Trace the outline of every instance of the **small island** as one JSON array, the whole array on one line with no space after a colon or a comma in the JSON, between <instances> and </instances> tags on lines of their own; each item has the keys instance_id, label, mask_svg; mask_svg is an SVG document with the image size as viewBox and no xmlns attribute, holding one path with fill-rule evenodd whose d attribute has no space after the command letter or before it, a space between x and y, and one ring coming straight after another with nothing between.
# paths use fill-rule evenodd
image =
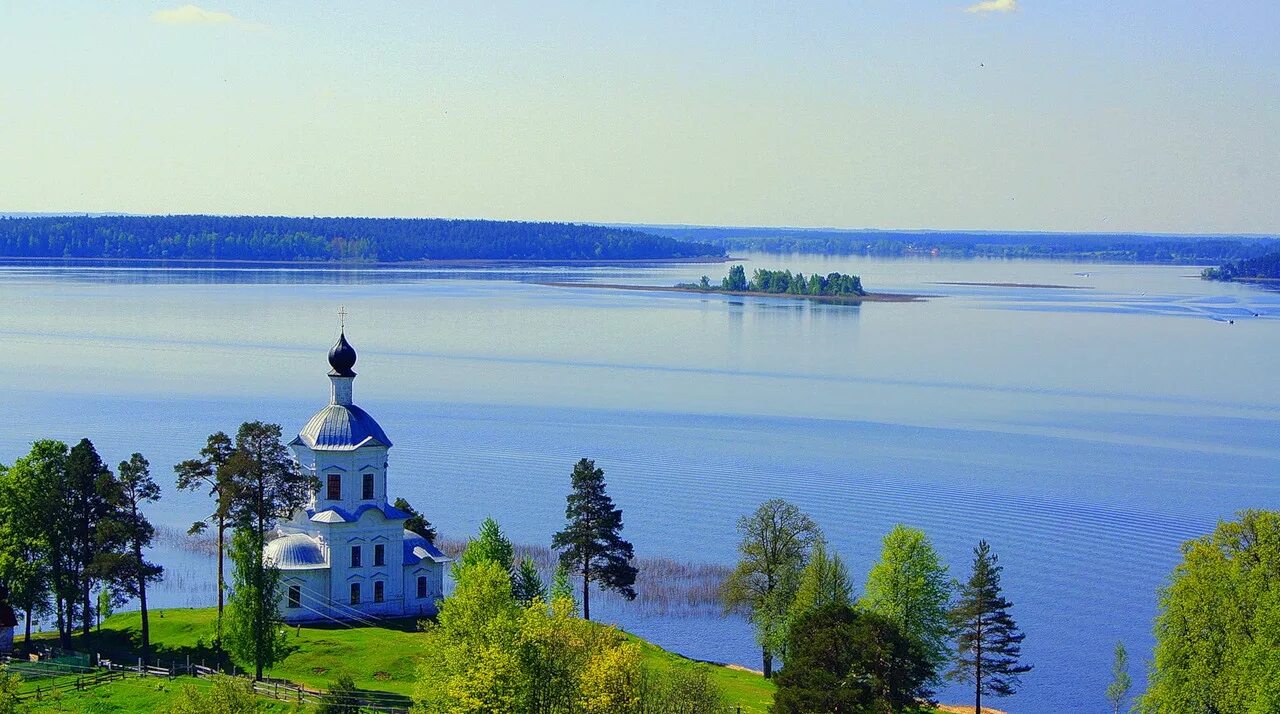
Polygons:
<instances>
[{"instance_id":1,"label":"small island","mask_svg":"<svg viewBox=\"0 0 1280 714\"><path fill-rule=\"evenodd\" d=\"M841 304L859 304L863 302L912 302L925 300L926 296L909 294L871 293L864 290L859 276L834 272L827 275L794 273L789 270L778 271L756 268L751 279L747 279L743 265L731 266L727 276L717 285L704 275L698 283L680 283L674 286L664 286L563 282L551 282L539 283L543 286L626 290L660 292L681 292L704 293L737 296L798 298L814 301Z\"/></svg>"}]
</instances>

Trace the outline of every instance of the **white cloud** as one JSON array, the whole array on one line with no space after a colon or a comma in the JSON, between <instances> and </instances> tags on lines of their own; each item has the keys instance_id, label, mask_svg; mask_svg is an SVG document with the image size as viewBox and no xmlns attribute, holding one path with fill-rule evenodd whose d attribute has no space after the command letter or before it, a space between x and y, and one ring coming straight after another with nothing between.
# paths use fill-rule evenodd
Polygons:
<instances>
[{"instance_id":1,"label":"white cloud","mask_svg":"<svg viewBox=\"0 0 1280 714\"><path fill-rule=\"evenodd\" d=\"M1017 0L982 0L966 8L964 12L971 13L992 13L996 12L1003 13L1013 12L1018 9Z\"/></svg>"},{"instance_id":2,"label":"white cloud","mask_svg":"<svg viewBox=\"0 0 1280 714\"><path fill-rule=\"evenodd\" d=\"M160 10L155 12L150 16L152 21L163 24L179 25L242 24L240 19L228 13L206 10L195 5L188 4L177 8Z\"/></svg>"}]
</instances>

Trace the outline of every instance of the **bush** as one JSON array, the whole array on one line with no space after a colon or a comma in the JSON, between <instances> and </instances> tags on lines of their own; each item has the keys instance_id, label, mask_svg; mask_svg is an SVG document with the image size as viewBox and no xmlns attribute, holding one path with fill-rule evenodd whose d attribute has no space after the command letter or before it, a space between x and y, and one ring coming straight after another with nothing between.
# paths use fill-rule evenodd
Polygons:
<instances>
[{"instance_id":1,"label":"bush","mask_svg":"<svg viewBox=\"0 0 1280 714\"><path fill-rule=\"evenodd\" d=\"M212 686L205 688L189 685L183 687L182 696L177 698L165 711L169 714L249 714L263 710L261 700L255 695L252 682L245 678L222 675L211 676Z\"/></svg>"}]
</instances>

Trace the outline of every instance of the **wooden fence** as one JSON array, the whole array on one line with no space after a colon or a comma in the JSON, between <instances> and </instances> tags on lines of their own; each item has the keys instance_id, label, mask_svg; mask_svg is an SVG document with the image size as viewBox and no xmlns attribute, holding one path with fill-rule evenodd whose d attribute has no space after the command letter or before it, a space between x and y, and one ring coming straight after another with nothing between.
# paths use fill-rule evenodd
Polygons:
<instances>
[{"instance_id":1,"label":"wooden fence","mask_svg":"<svg viewBox=\"0 0 1280 714\"><path fill-rule=\"evenodd\" d=\"M2 655L0 665L23 677L27 686L18 695L19 701L37 700L60 693L80 691L126 677L174 679L183 676L200 678L220 674L217 670L201 664L171 662L167 668L158 661L153 665L144 663L139 659L133 664L124 664L103 659L90 665L60 663L51 659L18 659ZM316 705L327 699L350 697L345 703L357 705L361 712L376 712L382 714L407 714L407 708L399 704L403 699L386 693L360 691L346 695L308 688L285 680L269 679L262 681L253 681L253 692L262 697L301 704Z\"/></svg>"}]
</instances>

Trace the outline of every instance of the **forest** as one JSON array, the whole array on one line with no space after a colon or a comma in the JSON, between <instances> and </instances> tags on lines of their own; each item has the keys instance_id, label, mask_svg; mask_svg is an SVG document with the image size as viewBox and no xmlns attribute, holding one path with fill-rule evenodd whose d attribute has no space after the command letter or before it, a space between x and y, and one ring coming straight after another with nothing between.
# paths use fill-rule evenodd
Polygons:
<instances>
[{"instance_id":1,"label":"forest","mask_svg":"<svg viewBox=\"0 0 1280 714\"><path fill-rule=\"evenodd\" d=\"M0 257L130 259L395 262L425 260L638 260L724 256L724 248L629 229L565 223L437 219L178 215L158 216L51 216L0 218Z\"/></svg>"},{"instance_id":2,"label":"forest","mask_svg":"<svg viewBox=\"0 0 1280 714\"><path fill-rule=\"evenodd\" d=\"M1215 268L1206 268L1202 273L1203 279L1224 281L1239 280L1271 280L1280 279L1280 250L1266 255L1229 262Z\"/></svg>"},{"instance_id":3,"label":"forest","mask_svg":"<svg viewBox=\"0 0 1280 714\"><path fill-rule=\"evenodd\" d=\"M857 230L782 228L654 226L638 225L637 229L652 234L710 243L729 251L794 252L836 255L974 257L1079 259L1115 262L1143 262L1183 264L1212 263L1257 257L1280 249L1280 240L1274 237L1236 236L1181 236L1126 234L1021 232Z\"/></svg>"}]
</instances>

